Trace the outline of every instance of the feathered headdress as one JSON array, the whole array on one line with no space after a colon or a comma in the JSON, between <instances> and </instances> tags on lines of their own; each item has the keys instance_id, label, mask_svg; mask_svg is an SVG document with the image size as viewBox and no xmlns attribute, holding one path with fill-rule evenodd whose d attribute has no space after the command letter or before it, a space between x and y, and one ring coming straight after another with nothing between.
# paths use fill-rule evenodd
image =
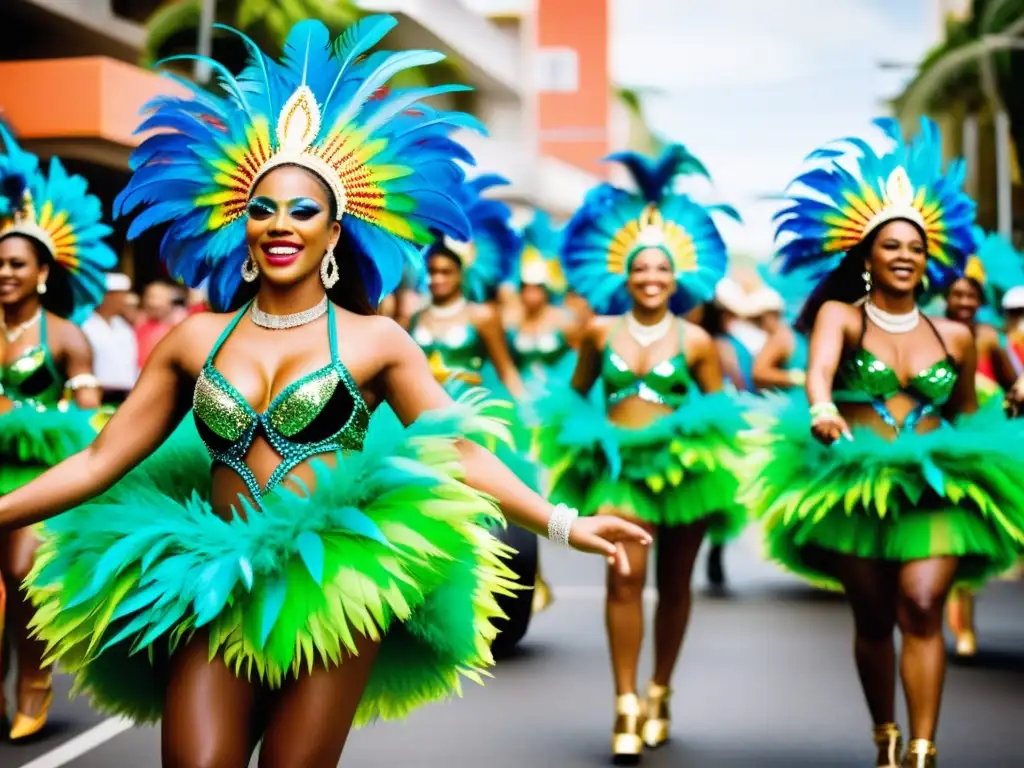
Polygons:
<instances>
[{"instance_id":1,"label":"feathered headdress","mask_svg":"<svg viewBox=\"0 0 1024 768\"><path fill-rule=\"evenodd\" d=\"M455 196L469 220L471 235L464 237L445 236L425 252L427 256L441 247L458 258L463 268L463 291L471 301L484 301L509 271L515 257L521 249L522 241L520 235L511 226L512 211L505 202L481 196L483 192L493 187L509 184L507 179L497 174L485 174L462 184Z\"/></svg>"},{"instance_id":2,"label":"feathered headdress","mask_svg":"<svg viewBox=\"0 0 1024 768\"><path fill-rule=\"evenodd\" d=\"M189 83L193 98L162 97L149 104L151 113L138 130L164 130L144 141L132 156L133 177L116 203L121 214L143 208L128 231L131 238L157 225L168 225L160 251L170 273L192 287L209 278L210 303L219 310L227 307L237 290L247 253L245 240L246 206L256 184L268 171L288 163L306 168L323 180L333 195L345 239L351 243L368 296L374 304L396 287L408 260L438 232L468 239L469 222L450 192L465 176L455 159L473 161L469 153L448 136L455 127L480 128L478 120L462 113L440 112L418 103L423 98L468 88L456 85L387 90L386 84L395 73L445 58L433 51L369 52L397 23L391 16L370 16L349 27L332 45L327 28L319 21L301 21L290 31L280 63L267 58L243 33L223 27L238 36L249 51L249 64L237 78L218 62L206 58L226 96L218 98Z\"/></svg>"},{"instance_id":3,"label":"feathered headdress","mask_svg":"<svg viewBox=\"0 0 1024 768\"><path fill-rule=\"evenodd\" d=\"M50 298L49 292L42 299L46 308L77 323L84 321L101 301L105 292L105 272L117 265L116 255L103 239L111 233L110 227L102 223L102 207L98 197L88 194L87 181L79 175L68 175L58 158L51 158L48 175L43 173L35 156L22 150L7 129L0 123L0 133L5 151L0 156L0 239L17 234L28 237L39 244L51 261L50 268L62 273L70 290L67 296Z\"/></svg>"},{"instance_id":4,"label":"feathered headdress","mask_svg":"<svg viewBox=\"0 0 1024 768\"><path fill-rule=\"evenodd\" d=\"M738 214L729 206L705 206L672 191L672 183L680 174L695 173L708 177L705 167L681 145L671 145L655 161L631 152L612 154L606 159L622 163L632 175L638 191L630 192L606 183L594 188L564 230L563 263L574 291L585 297L596 311L604 313L625 313L631 303L625 286L632 258L641 250L658 247L669 256L680 288L673 297L673 311L684 312L714 295L715 287L727 270L727 253L725 245L711 215L716 210L739 220Z\"/></svg>"},{"instance_id":5,"label":"feathered headdress","mask_svg":"<svg viewBox=\"0 0 1024 768\"><path fill-rule=\"evenodd\" d=\"M813 152L807 159L827 162L798 176L790 186L800 185L816 193L814 199L801 192L786 192L790 205L776 213L777 237L782 243L777 253L782 273L797 269L809 269L818 281L838 266L845 254L885 222L903 218L917 224L925 232L927 253L926 290L938 292L963 271L968 255L974 251L973 227L975 204L962 190L966 167L962 160L953 161L943 173L941 137L936 123L922 117L920 133L908 144L903 140L898 122L888 117L873 121L894 144L890 151L880 154L860 137L845 138ZM849 158L851 167L840 165L839 158Z\"/></svg>"},{"instance_id":6,"label":"feathered headdress","mask_svg":"<svg viewBox=\"0 0 1024 768\"><path fill-rule=\"evenodd\" d=\"M1006 238L996 232L986 233L979 227L975 227L975 239L978 244L977 252L968 259L962 276L976 280L982 287L986 304L979 312L979 321L998 325L998 312L1004 293L1017 286L1024 286L1024 255L1018 252Z\"/></svg>"},{"instance_id":7,"label":"feathered headdress","mask_svg":"<svg viewBox=\"0 0 1024 768\"><path fill-rule=\"evenodd\" d=\"M511 282L518 287L524 285L541 285L556 299L566 292L568 286L560 258L562 243L562 232L552 226L549 215L545 211L537 210L532 220L523 230L523 246L511 277Z\"/></svg>"}]
</instances>

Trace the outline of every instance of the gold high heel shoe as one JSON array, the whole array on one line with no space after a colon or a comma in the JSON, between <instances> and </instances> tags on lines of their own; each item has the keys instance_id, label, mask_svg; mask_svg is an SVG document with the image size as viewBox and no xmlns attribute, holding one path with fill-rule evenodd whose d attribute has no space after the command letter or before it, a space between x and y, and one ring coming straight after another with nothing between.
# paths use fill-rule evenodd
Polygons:
<instances>
[{"instance_id":1,"label":"gold high heel shoe","mask_svg":"<svg viewBox=\"0 0 1024 768\"><path fill-rule=\"evenodd\" d=\"M955 655L962 658L974 656L977 651L977 644L974 626L974 594L965 589L958 588L950 598L947 610L948 618L948 623L955 637Z\"/></svg>"},{"instance_id":2,"label":"gold high heel shoe","mask_svg":"<svg viewBox=\"0 0 1024 768\"><path fill-rule=\"evenodd\" d=\"M902 768L936 768L937 764L937 752L934 742L924 739L914 739L910 741L907 752L903 759Z\"/></svg>"},{"instance_id":3,"label":"gold high heel shoe","mask_svg":"<svg viewBox=\"0 0 1024 768\"><path fill-rule=\"evenodd\" d=\"M16 713L9 737L13 741L26 738L36 734L43 729L48 719L49 711L53 701L53 692L52 675L48 673L45 677L32 680L25 684L29 690L38 691L45 691L45 696L37 716L28 716L19 711Z\"/></svg>"},{"instance_id":4,"label":"gold high heel shoe","mask_svg":"<svg viewBox=\"0 0 1024 768\"><path fill-rule=\"evenodd\" d=\"M536 614L545 610L550 607L554 600L553 594L549 586L538 569L536 573L532 603L532 613Z\"/></svg>"},{"instance_id":5,"label":"gold high heel shoe","mask_svg":"<svg viewBox=\"0 0 1024 768\"><path fill-rule=\"evenodd\" d=\"M896 723L886 723L874 727L873 739L877 749L876 768L900 768L899 764L902 742L900 730Z\"/></svg>"},{"instance_id":6,"label":"gold high heel shoe","mask_svg":"<svg viewBox=\"0 0 1024 768\"><path fill-rule=\"evenodd\" d=\"M643 716L640 698L634 693L619 695L616 700L616 717L612 739L613 762L618 765L634 765L639 762L643 746L642 740L640 735L643 727Z\"/></svg>"},{"instance_id":7,"label":"gold high heel shoe","mask_svg":"<svg viewBox=\"0 0 1024 768\"><path fill-rule=\"evenodd\" d=\"M670 717L668 701L672 691L667 687L650 682L648 686L645 707L645 720L642 730L642 739L645 745L650 748L656 748L668 741L669 735Z\"/></svg>"}]
</instances>

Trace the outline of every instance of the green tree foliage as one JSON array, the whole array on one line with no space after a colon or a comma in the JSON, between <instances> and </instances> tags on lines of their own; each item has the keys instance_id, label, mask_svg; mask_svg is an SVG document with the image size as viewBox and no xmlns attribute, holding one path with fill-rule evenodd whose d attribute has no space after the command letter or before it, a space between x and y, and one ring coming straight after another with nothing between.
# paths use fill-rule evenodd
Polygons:
<instances>
[{"instance_id":1,"label":"green tree foliage","mask_svg":"<svg viewBox=\"0 0 1024 768\"><path fill-rule=\"evenodd\" d=\"M364 15L353 0L219 0L216 4L216 22L236 28L252 38L263 51L273 57L279 56L289 31L295 23L309 18L320 19L335 36ZM171 55L195 53L201 16L202 0L177 0L166 4L152 15L146 23L147 37L142 54L141 65L150 66ZM464 81L461 68L449 59L427 67L402 72L391 81L392 87L412 87ZM211 55L234 71L240 70L245 60L245 51L237 39L215 30ZM188 65L178 64L180 69L186 70Z\"/></svg>"},{"instance_id":2,"label":"green tree foliage","mask_svg":"<svg viewBox=\"0 0 1024 768\"><path fill-rule=\"evenodd\" d=\"M973 0L970 14L962 20L951 19L947 22L946 39L928 53L919 65L917 74L894 103L898 116L906 123L916 120L920 114L947 112L961 108L970 112L989 107L1005 109L1010 120L1012 137L1017 148L1024 148L1024 89L1020 85L1024 80L1024 0Z\"/></svg>"}]
</instances>

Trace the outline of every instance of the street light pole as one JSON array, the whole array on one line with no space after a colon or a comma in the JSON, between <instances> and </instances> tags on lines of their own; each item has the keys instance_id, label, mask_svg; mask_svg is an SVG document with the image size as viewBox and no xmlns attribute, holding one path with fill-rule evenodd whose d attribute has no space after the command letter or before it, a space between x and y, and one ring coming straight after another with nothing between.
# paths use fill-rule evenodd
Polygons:
<instances>
[{"instance_id":1,"label":"street light pole","mask_svg":"<svg viewBox=\"0 0 1024 768\"><path fill-rule=\"evenodd\" d=\"M211 56L213 25L215 21L215 12L216 0L202 0L201 6L197 45L197 54L202 57L207 57ZM210 67L205 61L197 60L194 64L194 79L201 84L205 84L210 76Z\"/></svg>"}]
</instances>

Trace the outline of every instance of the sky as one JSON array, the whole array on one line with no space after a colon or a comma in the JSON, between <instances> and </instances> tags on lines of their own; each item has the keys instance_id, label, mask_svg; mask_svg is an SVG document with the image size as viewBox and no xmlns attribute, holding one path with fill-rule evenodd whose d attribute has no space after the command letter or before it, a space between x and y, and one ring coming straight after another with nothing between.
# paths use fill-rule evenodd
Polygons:
<instances>
[{"instance_id":1,"label":"sky","mask_svg":"<svg viewBox=\"0 0 1024 768\"><path fill-rule=\"evenodd\" d=\"M744 219L744 225L721 225L731 250L766 259L773 249L771 217L780 203L761 198L779 192L801 170L803 157L828 140L871 131L870 120L884 113L883 99L896 93L912 73L909 68L881 70L879 62L911 64L936 42L939 29L934 0L613 0L611 63L613 79L623 86L652 89L644 97L645 114L655 131L684 144L708 166L715 183L708 196L736 205Z\"/></svg>"}]
</instances>

